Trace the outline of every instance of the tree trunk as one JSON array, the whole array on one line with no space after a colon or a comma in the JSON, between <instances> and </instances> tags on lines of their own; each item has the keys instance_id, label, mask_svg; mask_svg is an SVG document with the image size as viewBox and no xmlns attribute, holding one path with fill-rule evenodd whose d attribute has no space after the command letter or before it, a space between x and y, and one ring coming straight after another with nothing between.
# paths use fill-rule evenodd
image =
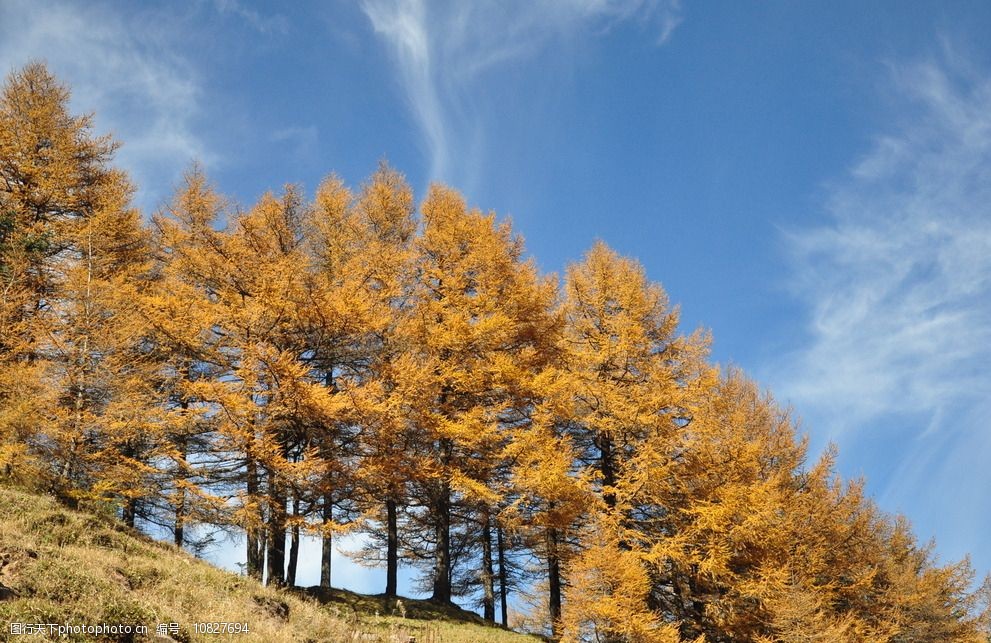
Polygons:
<instances>
[{"instance_id":1,"label":"tree trunk","mask_svg":"<svg viewBox=\"0 0 991 643\"><path fill-rule=\"evenodd\" d=\"M547 554L549 589L549 614L552 625L552 638L557 639L560 635L559 628L562 606L561 581L558 534L556 529L550 527L547 531Z\"/></svg>"},{"instance_id":2,"label":"tree trunk","mask_svg":"<svg viewBox=\"0 0 991 643\"><path fill-rule=\"evenodd\" d=\"M600 433L596 440L600 450L600 473L602 477L603 491L603 499L609 512L615 515L616 511L617 501L615 492L616 476L616 457L612 438L604 433ZM631 547L625 539L620 539L618 545L621 550L629 551Z\"/></svg>"},{"instance_id":3,"label":"tree trunk","mask_svg":"<svg viewBox=\"0 0 991 643\"><path fill-rule=\"evenodd\" d=\"M397 506L396 501L390 498L386 501L387 519L387 571L386 588L385 593L387 597L397 597L398 589L398 529Z\"/></svg>"},{"instance_id":4,"label":"tree trunk","mask_svg":"<svg viewBox=\"0 0 991 643\"><path fill-rule=\"evenodd\" d=\"M176 510L176 514L174 526L174 544L181 549L184 545L184 508L185 494L184 490L180 490L180 494L179 503Z\"/></svg>"},{"instance_id":5,"label":"tree trunk","mask_svg":"<svg viewBox=\"0 0 991 643\"><path fill-rule=\"evenodd\" d=\"M506 566L506 560L504 538L502 526L496 525L497 546L497 550L499 569L500 599L501 623L503 627L508 627L508 574Z\"/></svg>"},{"instance_id":6,"label":"tree trunk","mask_svg":"<svg viewBox=\"0 0 991 643\"><path fill-rule=\"evenodd\" d=\"M321 513L321 517L323 528L321 535L321 561L319 586L324 589L331 589L331 581L333 544L333 536L330 528L333 522L333 489L324 492ZM335 366L332 362L328 366L324 376L324 384L331 394L336 394L338 390L335 383L334 370ZM329 460L333 458L326 444L321 445L322 455ZM332 479L329 484L333 485Z\"/></svg>"},{"instance_id":7,"label":"tree trunk","mask_svg":"<svg viewBox=\"0 0 991 643\"><path fill-rule=\"evenodd\" d=\"M298 523L294 520L291 530L291 542L286 582L287 587L295 587L300 543L300 529ZM300 505L298 495L294 494L292 506L292 515L295 520L299 514Z\"/></svg>"},{"instance_id":8,"label":"tree trunk","mask_svg":"<svg viewBox=\"0 0 991 643\"><path fill-rule=\"evenodd\" d=\"M128 498L124 504L122 515L123 522L129 527L133 528L135 525L137 502L135 498Z\"/></svg>"},{"instance_id":9,"label":"tree trunk","mask_svg":"<svg viewBox=\"0 0 991 643\"><path fill-rule=\"evenodd\" d=\"M174 543L177 547L182 548L184 544L184 528L186 505L186 492L183 486L177 484L177 498L175 510L174 531ZM183 461L183 471L182 476L185 477L185 467L188 454L188 441L187 437L183 435L177 439ZM183 400L179 405L183 410L187 410L189 405L187 401Z\"/></svg>"},{"instance_id":10,"label":"tree trunk","mask_svg":"<svg viewBox=\"0 0 991 643\"><path fill-rule=\"evenodd\" d=\"M450 539L451 517L451 492L449 483L445 480L440 483L434 505L435 533L436 541L432 601L442 603L451 603ZM449 451L449 446L444 448Z\"/></svg>"},{"instance_id":11,"label":"tree trunk","mask_svg":"<svg viewBox=\"0 0 991 643\"><path fill-rule=\"evenodd\" d=\"M261 532L260 524L249 524L246 530L247 551L246 562L247 575L261 582L263 575L263 556ZM246 482L248 499L257 500L259 489L258 469L256 463L249 453L246 465Z\"/></svg>"},{"instance_id":12,"label":"tree trunk","mask_svg":"<svg viewBox=\"0 0 991 643\"><path fill-rule=\"evenodd\" d=\"M483 511L482 549L483 553L482 581L483 589L483 618L491 623L495 623L495 606L494 583L491 518L487 507Z\"/></svg>"},{"instance_id":13,"label":"tree trunk","mask_svg":"<svg viewBox=\"0 0 991 643\"><path fill-rule=\"evenodd\" d=\"M269 536L268 547L268 584L280 587L285 586L285 568L286 558L285 554L286 534L286 496L284 484L278 478L274 472L270 472L269 494L270 502L268 532Z\"/></svg>"},{"instance_id":14,"label":"tree trunk","mask_svg":"<svg viewBox=\"0 0 991 643\"><path fill-rule=\"evenodd\" d=\"M597 440L600 451L600 471L603 487L608 488L603 490L603 499L608 509L613 510L616 506L616 498L615 493L612 489L615 484L615 469L614 456L612 448L612 439L607 435L600 433Z\"/></svg>"},{"instance_id":15,"label":"tree trunk","mask_svg":"<svg viewBox=\"0 0 991 643\"><path fill-rule=\"evenodd\" d=\"M324 494L322 512L322 520L324 528L321 535L321 564L320 587L326 589L331 588L332 555L333 547L332 534L328 527L332 523L333 515L333 502L332 493L328 492Z\"/></svg>"},{"instance_id":16,"label":"tree trunk","mask_svg":"<svg viewBox=\"0 0 991 643\"><path fill-rule=\"evenodd\" d=\"M449 478L454 446L452 440L447 438L440 438L437 443L442 475L441 480L435 489L433 500L433 515L435 530L435 553L432 601L443 603L451 603L450 533L451 525L451 491ZM447 413L447 402L450 391L449 385L444 385L438 399L438 407Z\"/></svg>"}]
</instances>

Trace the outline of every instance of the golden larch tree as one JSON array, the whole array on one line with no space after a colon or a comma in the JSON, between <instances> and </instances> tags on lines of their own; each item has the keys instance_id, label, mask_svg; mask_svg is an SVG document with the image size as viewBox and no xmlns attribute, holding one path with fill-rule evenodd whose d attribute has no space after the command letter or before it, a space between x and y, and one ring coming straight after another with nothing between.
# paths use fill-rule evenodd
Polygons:
<instances>
[{"instance_id":1,"label":"golden larch tree","mask_svg":"<svg viewBox=\"0 0 991 643\"><path fill-rule=\"evenodd\" d=\"M433 568L430 578L433 601L449 602L453 596L452 530L483 529L500 500L491 480L506 436L503 429L519 402L520 389L545 358L540 348L552 322L549 312L553 299L553 282L539 279L531 262L523 261L521 240L513 236L508 223L497 224L494 215L468 210L462 198L451 190L434 185L422 206L424 229L417 245L416 288L412 295L407 322L401 330L406 353L403 372L396 373L397 383L407 396L407 421L421 431L426 446L416 468L415 486L426 509L424 521L433 550ZM456 514L475 516L473 523L456 524ZM456 513L457 506L467 509Z\"/></svg>"},{"instance_id":2,"label":"golden larch tree","mask_svg":"<svg viewBox=\"0 0 991 643\"><path fill-rule=\"evenodd\" d=\"M6 477L39 484L50 476L54 463L34 458L34 448L46 442L38 430L48 422L57 405L58 392L51 386L49 334L55 320L52 307L64 283L66 265L72 261L79 227L95 212L109 187L118 180L108 165L117 144L108 137L94 137L91 116L75 116L69 112L69 92L42 63L32 63L8 76L0 94L0 473Z\"/></svg>"},{"instance_id":3,"label":"golden larch tree","mask_svg":"<svg viewBox=\"0 0 991 643\"><path fill-rule=\"evenodd\" d=\"M631 635L620 628L622 609L631 610L627 618L636 620L647 607L646 578L639 527L651 508L643 505L638 494L646 475L639 461L653 453L661 457L691 417L692 394L709 373L704 363L707 339L701 332L690 336L677 335L678 315L659 286L648 281L640 264L622 257L600 242L589 251L583 262L569 267L564 287L564 299L566 367L570 404L562 406L560 420L576 450L579 465L592 474L598 507L593 506L586 530L595 538L595 547L582 547L572 562L570 575L614 574L614 582L590 585L571 579L562 610L559 597L551 597L552 610L561 612L566 638L588 629L627 641ZM592 604L613 605L612 615L596 618ZM631 567L625 571L613 568L619 562ZM619 550L607 556L609 548Z\"/></svg>"}]
</instances>

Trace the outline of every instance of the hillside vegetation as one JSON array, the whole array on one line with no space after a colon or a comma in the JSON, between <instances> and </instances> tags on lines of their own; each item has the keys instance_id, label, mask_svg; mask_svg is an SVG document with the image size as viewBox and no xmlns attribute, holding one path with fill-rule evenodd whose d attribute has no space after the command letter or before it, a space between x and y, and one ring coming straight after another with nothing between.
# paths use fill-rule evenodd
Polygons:
<instances>
[{"instance_id":1,"label":"hillside vegetation","mask_svg":"<svg viewBox=\"0 0 991 643\"><path fill-rule=\"evenodd\" d=\"M115 518L95 513L70 510L49 498L0 487L0 640L55 640L266 641L359 641L380 642L523 643L538 639L471 622L478 615L401 597L401 607L380 597L364 596L334 589L326 605L298 593L264 587L256 581L218 569L170 545L157 542L129 528ZM57 635L14 636L10 626L15 623L72 625L145 625L148 635L76 634L61 638ZM221 636L196 633L194 623L246 623L248 634ZM156 624L179 624L178 632L156 637Z\"/></svg>"}]
</instances>

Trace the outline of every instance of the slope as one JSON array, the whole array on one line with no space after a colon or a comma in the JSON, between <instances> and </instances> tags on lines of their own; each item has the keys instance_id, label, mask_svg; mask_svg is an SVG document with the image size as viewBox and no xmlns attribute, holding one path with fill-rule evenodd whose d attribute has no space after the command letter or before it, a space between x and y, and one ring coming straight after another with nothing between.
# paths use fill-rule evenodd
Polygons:
<instances>
[{"instance_id":1,"label":"slope","mask_svg":"<svg viewBox=\"0 0 991 643\"><path fill-rule=\"evenodd\" d=\"M301 592L279 591L212 566L184 552L131 530L107 514L69 510L51 498L0 487L0 640L149 641L366 641L386 643L524 643L535 639L466 620L478 616L453 610L427 609L425 602L406 599L388 611L384 600L335 590L324 605ZM228 622L227 633L209 634L206 629L223 629ZM248 632L229 633L246 627ZM412 618L422 614L427 620Z\"/></svg>"}]
</instances>

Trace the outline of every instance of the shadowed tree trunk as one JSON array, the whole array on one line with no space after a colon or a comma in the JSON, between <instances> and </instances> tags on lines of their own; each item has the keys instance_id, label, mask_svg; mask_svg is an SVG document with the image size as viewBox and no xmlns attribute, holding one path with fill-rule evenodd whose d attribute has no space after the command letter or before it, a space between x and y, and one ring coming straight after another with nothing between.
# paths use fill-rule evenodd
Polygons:
<instances>
[{"instance_id":1,"label":"shadowed tree trunk","mask_svg":"<svg viewBox=\"0 0 991 643\"><path fill-rule=\"evenodd\" d=\"M331 589L333 541L331 528L333 520L333 513L334 499L332 490L328 490L323 494L321 512L321 519L323 528L321 532L321 557L319 586L324 589ZM336 394L338 390L335 383L334 370L335 366L331 363L327 367L324 377L324 384L331 394ZM327 444L322 444L321 452L329 462L332 458L331 450Z\"/></svg>"},{"instance_id":2,"label":"shadowed tree trunk","mask_svg":"<svg viewBox=\"0 0 991 643\"><path fill-rule=\"evenodd\" d=\"M333 547L332 534L329 530L329 526L332 522L333 514L333 500L331 492L324 493L322 512L322 520L324 529L321 535L321 562L320 587L327 589L331 588L332 555Z\"/></svg>"},{"instance_id":3,"label":"shadowed tree trunk","mask_svg":"<svg viewBox=\"0 0 991 643\"><path fill-rule=\"evenodd\" d=\"M500 597L500 601L501 623L504 627L508 627L508 575L506 565L506 559L503 529L498 524L496 528L497 544L497 550L499 569Z\"/></svg>"},{"instance_id":4,"label":"shadowed tree trunk","mask_svg":"<svg viewBox=\"0 0 991 643\"><path fill-rule=\"evenodd\" d=\"M494 583L491 519L488 508L484 508L482 517L483 525L482 541L483 555L482 580L483 590L483 617L490 622L495 623L495 606Z\"/></svg>"},{"instance_id":5,"label":"shadowed tree trunk","mask_svg":"<svg viewBox=\"0 0 991 643\"><path fill-rule=\"evenodd\" d=\"M129 527L133 528L135 525L137 500L134 498L128 498L125 503L123 508L122 517L123 522Z\"/></svg>"},{"instance_id":6,"label":"shadowed tree trunk","mask_svg":"<svg viewBox=\"0 0 991 643\"><path fill-rule=\"evenodd\" d=\"M270 484L270 503L268 533L268 584L280 587L285 585L286 503L286 496L283 484L273 472L269 474L271 479Z\"/></svg>"},{"instance_id":7,"label":"shadowed tree trunk","mask_svg":"<svg viewBox=\"0 0 991 643\"><path fill-rule=\"evenodd\" d=\"M180 489L176 511L173 532L174 530L174 544L181 549L184 545L185 497L185 491Z\"/></svg>"},{"instance_id":8,"label":"shadowed tree trunk","mask_svg":"<svg viewBox=\"0 0 991 643\"><path fill-rule=\"evenodd\" d=\"M174 544L181 549L184 544L184 527L186 516L186 489L177 481L185 479L188 463L189 438L186 434L178 434L175 439L178 450L181 455L181 461L182 471L177 480L175 515L173 530L174 538ZM178 402L184 416L189 408L189 400L184 397ZM184 380L189 381L189 367L185 365L179 368Z\"/></svg>"},{"instance_id":9,"label":"shadowed tree trunk","mask_svg":"<svg viewBox=\"0 0 991 643\"><path fill-rule=\"evenodd\" d=\"M436 543L432 601L443 603L451 603L450 560L451 497L450 485L446 480L440 483L438 497L435 503L435 527Z\"/></svg>"},{"instance_id":10,"label":"shadowed tree trunk","mask_svg":"<svg viewBox=\"0 0 991 643\"><path fill-rule=\"evenodd\" d=\"M616 505L616 497L613 489L616 482L614 456L612 449L612 440L608 435L600 434L597 438L596 442L600 452L600 470L603 487L610 489L603 492L603 499L605 503L610 510L615 509Z\"/></svg>"},{"instance_id":11,"label":"shadowed tree trunk","mask_svg":"<svg viewBox=\"0 0 991 643\"><path fill-rule=\"evenodd\" d=\"M386 589L385 593L387 597L396 597L398 590L398 529L397 506L396 501L390 498L386 501L387 519L387 570Z\"/></svg>"},{"instance_id":12,"label":"shadowed tree trunk","mask_svg":"<svg viewBox=\"0 0 991 643\"><path fill-rule=\"evenodd\" d=\"M247 545L246 568L248 576L261 582L263 575L263 554L261 532L260 526L250 525L247 529L246 537ZM253 458L249 452L246 465L247 487L248 498L257 498L259 487L258 468Z\"/></svg>"},{"instance_id":13,"label":"shadowed tree trunk","mask_svg":"<svg viewBox=\"0 0 991 643\"><path fill-rule=\"evenodd\" d=\"M451 582L450 552L451 506L451 489L449 480L444 478L437 486L434 504L435 536L435 566L434 571L432 601L443 603L450 603L452 595ZM439 446L442 468L446 472L453 456L453 445L450 439L440 439ZM441 396L441 407L446 401L447 395L446 390Z\"/></svg>"},{"instance_id":14,"label":"shadowed tree trunk","mask_svg":"<svg viewBox=\"0 0 991 643\"><path fill-rule=\"evenodd\" d=\"M561 588L561 581L558 534L556 529L550 527L547 532L547 554L549 589L549 614L552 625L552 634L555 639L559 637L559 623L561 616L562 603Z\"/></svg>"},{"instance_id":15,"label":"shadowed tree trunk","mask_svg":"<svg viewBox=\"0 0 991 643\"><path fill-rule=\"evenodd\" d=\"M300 543L300 529L298 523L294 520L291 529L291 541L286 582L287 587L294 587L296 583L297 568ZM300 505L298 493L294 493L292 507L292 516L295 520L299 515Z\"/></svg>"}]
</instances>

